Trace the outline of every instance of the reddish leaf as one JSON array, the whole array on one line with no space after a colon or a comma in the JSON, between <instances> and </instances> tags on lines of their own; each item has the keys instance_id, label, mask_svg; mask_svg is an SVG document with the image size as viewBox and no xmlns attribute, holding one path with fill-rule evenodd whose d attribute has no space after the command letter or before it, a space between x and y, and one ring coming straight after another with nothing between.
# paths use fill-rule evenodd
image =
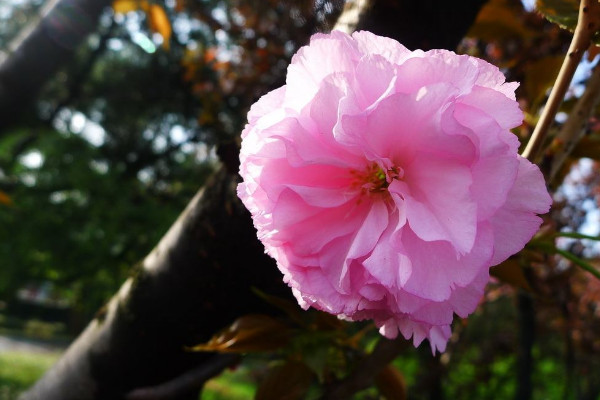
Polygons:
<instances>
[{"instance_id":1,"label":"reddish leaf","mask_svg":"<svg viewBox=\"0 0 600 400\"><path fill-rule=\"evenodd\" d=\"M597 44L591 44L587 51L588 52L587 59L590 62L592 62L599 53L600 55L600 46Z\"/></svg>"},{"instance_id":2,"label":"reddish leaf","mask_svg":"<svg viewBox=\"0 0 600 400\"><path fill-rule=\"evenodd\" d=\"M544 98L548 89L552 88L564 59L563 55L557 56L548 56L540 59L534 62L529 63L525 68L525 81L524 86L530 104L535 104Z\"/></svg>"},{"instance_id":3,"label":"reddish leaf","mask_svg":"<svg viewBox=\"0 0 600 400\"><path fill-rule=\"evenodd\" d=\"M387 365L377 376L375 379L375 383L381 395L387 400L406 400L407 396L406 389L406 384L402 374L392 365Z\"/></svg>"},{"instance_id":4,"label":"reddish leaf","mask_svg":"<svg viewBox=\"0 0 600 400\"><path fill-rule=\"evenodd\" d=\"M529 291L533 291L528 281L523 272L523 269L516 259L509 259L498 265L490 268L490 274L505 283L507 283L515 287L518 287Z\"/></svg>"},{"instance_id":5,"label":"reddish leaf","mask_svg":"<svg viewBox=\"0 0 600 400\"><path fill-rule=\"evenodd\" d=\"M580 140L575 147L571 153L571 157L576 158L587 157L596 160L600 160L600 141L596 135L592 135L594 136L585 137Z\"/></svg>"},{"instance_id":6,"label":"reddish leaf","mask_svg":"<svg viewBox=\"0 0 600 400\"><path fill-rule=\"evenodd\" d=\"M505 0L490 0L484 6L479 13L475 22L467 34L467 36L481 39L488 42L495 42L499 40L514 38L526 39L535 35L535 32L528 29L519 19L518 11L521 10L514 7Z\"/></svg>"},{"instance_id":7,"label":"reddish leaf","mask_svg":"<svg viewBox=\"0 0 600 400\"><path fill-rule=\"evenodd\" d=\"M345 323L336 316L322 311L316 311L316 315L314 321L315 326L320 330L325 331L334 330L338 330L342 329L346 326Z\"/></svg>"},{"instance_id":8,"label":"reddish leaf","mask_svg":"<svg viewBox=\"0 0 600 400\"><path fill-rule=\"evenodd\" d=\"M255 395L255 400L299 400L304 398L309 387L315 376L311 370L303 363L295 361L289 361L284 364L278 365L269 369L265 378L260 384Z\"/></svg>"},{"instance_id":9,"label":"reddish leaf","mask_svg":"<svg viewBox=\"0 0 600 400\"><path fill-rule=\"evenodd\" d=\"M290 333L288 326L269 316L256 314L251 314L239 318L229 327L212 337L207 343L194 346L189 350L196 351L208 351L242 353L271 351L276 350L286 345L289 339Z\"/></svg>"},{"instance_id":10,"label":"reddish leaf","mask_svg":"<svg viewBox=\"0 0 600 400\"><path fill-rule=\"evenodd\" d=\"M265 301L268 303L281 310L292 320L301 326L306 325L305 316L306 312L300 308L298 304L289 300L279 297L267 294L263 292L256 288L252 288L252 291Z\"/></svg>"},{"instance_id":11,"label":"reddish leaf","mask_svg":"<svg viewBox=\"0 0 600 400\"><path fill-rule=\"evenodd\" d=\"M13 204L13 202L10 196L8 196L5 192L1 191L0 192L0 204L8 205L9 206Z\"/></svg>"},{"instance_id":12,"label":"reddish leaf","mask_svg":"<svg viewBox=\"0 0 600 400\"><path fill-rule=\"evenodd\" d=\"M148 10L147 14L149 19L149 23L151 30L158 33L162 36L163 40L162 45L164 49L169 50L169 43L172 32L171 24L167 15L164 9L160 6L155 4L151 4Z\"/></svg>"},{"instance_id":13,"label":"reddish leaf","mask_svg":"<svg viewBox=\"0 0 600 400\"><path fill-rule=\"evenodd\" d=\"M131 11L142 10L146 11L148 8L148 2L145 0L116 0L112 2L112 6L116 14L117 13L124 14Z\"/></svg>"}]
</instances>

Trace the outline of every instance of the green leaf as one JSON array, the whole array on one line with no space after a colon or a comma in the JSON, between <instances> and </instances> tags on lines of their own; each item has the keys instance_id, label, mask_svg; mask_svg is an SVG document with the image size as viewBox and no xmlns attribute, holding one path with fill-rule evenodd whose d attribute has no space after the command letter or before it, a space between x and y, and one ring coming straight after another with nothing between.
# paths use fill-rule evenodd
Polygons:
<instances>
[{"instance_id":1,"label":"green leaf","mask_svg":"<svg viewBox=\"0 0 600 400\"><path fill-rule=\"evenodd\" d=\"M586 261L567 251L561 249L555 248L555 253L559 254L570 261L574 264L585 270L593 275L600 280L600 271L595 267Z\"/></svg>"},{"instance_id":2,"label":"green leaf","mask_svg":"<svg viewBox=\"0 0 600 400\"><path fill-rule=\"evenodd\" d=\"M583 269L592 274L596 278L600 279L600 270L596 267L585 260L568 251L557 248L554 243L550 242L542 241L537 242L533 241L527 245L533 248L537 248L542 250L550 254L557 254L572 262L575 265Z\"/></svg>"},{"instance_id":3,"label":"green leaf","mask_svg":"<svg viewBox=\"0 0 600 400\"><path fill-rule=\"evenodd\" d=\"M574 232L558 232L553 236L558 237L564 237L576 239L583 239L587 240L600 241L600 236L594 236L582 234Z\"/></svg>"},{"instance_id":4,"label":"green leaf","mask_svg":"<svg viewBox=\"0 0 600 400\"><path fill-rule=\"evenodd\" d=\"M579 1L577 0L536 0L536 9L540 12L550 21L557 24L563 28L574 31L578 21Z\"/></svg>"}]
</instances>

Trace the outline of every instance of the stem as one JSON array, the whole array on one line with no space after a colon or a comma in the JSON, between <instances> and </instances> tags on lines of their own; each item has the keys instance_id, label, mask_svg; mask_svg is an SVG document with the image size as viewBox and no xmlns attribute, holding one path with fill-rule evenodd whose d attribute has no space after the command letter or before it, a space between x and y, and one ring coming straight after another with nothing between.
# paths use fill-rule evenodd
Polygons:
<instances>
[{"instance_id":1,"label":"stem","mask_svg":"<svg viewBox=\"0 0 600 400\"><path fill-rule=\"evenodd\" d=\"M600 25L600 5L597 0L581 0L578 21L573 38L550 95L532 135L522 155L525 159L526 158L534 163L537 158L541 147L557 112L562 102L577 67L582 58L584 52L590 45L592 36L596 33Z\"/></svg>"},{"instance_id":2,"label":"stem","mask_svg":"<svg viewBox=\"0 0 600 400\"><path fill-rule=\"evenodd\" d=\"M555 252L560 255L587 271L593 275L600 280L600 271L593 266L582 259L567 251L556 248Z\"/></svg>"},{"instance_id":3,"label":"stem","mask_svg":"<svg viewBox=\"0 0 600 400\"><path fill-rule=\"evenodd\" d=\"M333 30L337 30L342 31L346 33L351 34L355 31L357 26L361 19L361 17L366 11L370 5L370 1L366 0L350 0L344 5L344 10L334 26Z\"/></svg>"},{"instance_id":4,"label":"stem","mask_svg":"<svg viewBox=\"0 0 600 400\"><path fill-rule=\"evenodd\" d=\"M518 345L517 382L517 389L515 395L515 400L531 400L533 389L532 382L532 376L534 368L534 363L532 351L535 340L535 313L532 296L520 289L517 297L518 301L518 334L519 340Z\"/></svg>"},{"instance_id":5,"label":"stem","mask_svg":"<svg viewBox=\"0 0 600 400\"><path fill-rule=\"evenodd\" d=\"M600 241L600 236L594 236L573 232L558 232L553 235L555 237L561 237L577 239L583 239L596 241Z\"/></svg>"},{"instance_id":6,"label":"stem","mask_svg":"<svg viewBox=\"0 0 600 400\"><path fill-rule=\"evenodd\" d=\"M589 119L594 112L600 100L600 67L595 67L591 76L587 83L585 91L574 107L567 120L558 133L554 142L553 148L557 147L553 154L550 172L550 182L556 177L564 163L575 147L585 134Z\"/></svg>"},{"instance_id":7,"label":"stem","mask_svg":"<svg viewBox=\"0 0 600 400\"><path fill-rule=\"evenodd\" d=\"M321 400L332 400L352 398L353 394L367 387L372 384L376 375L387 365L391 362L407 347L409 342L400 336L397 339L391 340L383 338L380 339L372 353L366 356L356 369L351 372L349 376L342 380L333 384L327 391Z\"/></svg>"},{"instance_id":8,"label":"stem","mask_svg":"<svg viewBox=\"0 0 600 400\"><path fill-rule=\"evenodd\" d=\"M570 252L558 248L553 244L545 242L531 242L527 245L532 248L537 248L541 250L550 254L558 254L562 256L576 265L587 271L593 275L600 280L600 271L586 261L575 255Z\"/></svg>"},{"instance_id":9,"label":"stem","mask_svg":"<svg viewBox=\"0 0 600 400\"><path fill-rule=\"evenodd\" d=\"M125 395L125 400L164 400L178 398L191 395L196 398L198 397L197 393L201 390L205 382L221 373L226 368L233 364L238 363L240 359L240 355L224 354L217 354L210 360L168 382L152 387L139 388L132 391Z\"/></svg>"}]
</instances>

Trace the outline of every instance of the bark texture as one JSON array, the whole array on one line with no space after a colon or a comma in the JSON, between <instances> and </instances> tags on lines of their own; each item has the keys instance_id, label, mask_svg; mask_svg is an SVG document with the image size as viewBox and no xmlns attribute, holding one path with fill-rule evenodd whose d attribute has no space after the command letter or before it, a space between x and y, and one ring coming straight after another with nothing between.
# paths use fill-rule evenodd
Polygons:
<instances>
[{"instance_id":1,"label":"bark texture","mask_svg":"<svg viewBox=\"0 0 600 400\"><path fill-rule=\"evenodd\" d=\"M68 350L64 356L36 385L23 395L22 399L66 400L121 399L134 389L159 385L211 361L212 354L188 353L183 347L206 341L212 334L229 324L237 317L248 313L267 312L268 305L251 292L252 285L273 295L290 296L273 261L264 254L262 246L258 241L249 215L235 194L237 175L230 173L237 168L229 162L226 169L221 169L197 195L152 253L138 266L133 275ZM366 12L361 14L358 27L395 38L410 47L429 48L433 46L453 49L471 24L484 0L467 0L460 2L447 2L442 0L400 1L379 0L372 2ZM193 398L194 392L187 397L181 396L176 398Z\"/></svg>"},{"instance_id":2,"label":"bark texture","mask_svg":"<svg viewBox=\"0 0 600 400\"><path fill-rule=\"evenodd\" d=\"M438 0L375 0L362 16L355 30L366 30L396 39L411 50L419 49L428 50L433 48L454 50L459 42L468 31L481 7L487 0L442 1Z\"/></svg>"}]
</instances>

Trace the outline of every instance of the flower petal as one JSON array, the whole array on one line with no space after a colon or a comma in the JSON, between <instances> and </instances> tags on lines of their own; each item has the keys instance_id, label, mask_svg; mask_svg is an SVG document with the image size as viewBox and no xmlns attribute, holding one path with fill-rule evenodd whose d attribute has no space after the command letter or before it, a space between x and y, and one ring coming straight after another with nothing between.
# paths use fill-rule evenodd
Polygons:
<instances>
[{"instance_id":1,"label":"flower petal","mask_svg":"<svg viewBox=\"0 0 600 400\"><path fill-rule=\"evenodd\" d=\"M410 189L410 193L402 193L406 203L406 214L408 223L415 234L424 241L430 241L443 240L449 242L459 254L464 254L472 250L475 241L477 221L477 206L470 193L470 188L472 184L472 175L468 167L446 160L423 155L418 157L406 168L405 177L407 185Z\"/></svg>"},{"instance_id":2,"label":"flower petal","mask_svg":"<svg viewBox=\"0 0 600 400\"><path fill-rule=\"evenodd\" d=\"M543 178L539 169L524 158L519 157L519 168L515 184L508 194L507 203L491 217L490 221L494 231L494 255L490 265L496 265L503 261L513 254L521 250L530 239L537 231L542 222L541 218L537 217L534 213L545 214L550 208L552 201L546 189Z\"/></svg>"}]
</instances>

